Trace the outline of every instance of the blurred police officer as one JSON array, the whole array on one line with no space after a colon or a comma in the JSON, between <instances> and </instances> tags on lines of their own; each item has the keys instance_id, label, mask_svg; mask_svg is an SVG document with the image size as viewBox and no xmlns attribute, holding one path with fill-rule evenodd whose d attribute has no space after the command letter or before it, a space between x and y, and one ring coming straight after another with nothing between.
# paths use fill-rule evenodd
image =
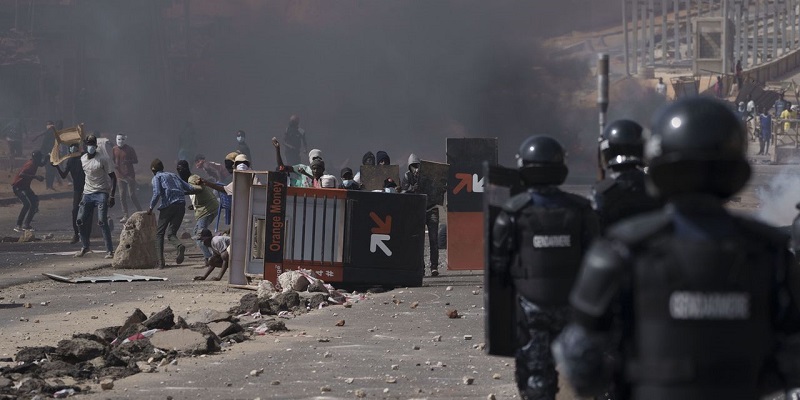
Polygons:
<instances>
[{"instance_id":1,"label":"blurred police officer","mask_svg":"<svg viewBox=\"0 0 800 400\"><path fill-rule=\"evenodd\" d=\"M569 292L577 275L582 256L599 229L598 220L587 199L558 189L569 173L565 163L565 153L559 141L546 136L532 136L522 143L517 158L520 176L527 190L507 200L492 229L492 268L507 274L517 293L517 325L516 380L522 398L536 400L554 399L558 390L558 377L550 348L552 341L561 330L566 322Z\"/></svg>"},{"instance_id":2,"label":"blurred police officer","mask_svg":"<svg viewBox=\"0 0 800 400\"><path fill-rule=\"evenodd\" d=\"M623 398L652 400L755 399L772 390L798 386L800 375L797 344L787 340L800 329L797 301L798 283L793 257L787 250L787 237L772 227L728 212L722 204L745 185L751 173L746 157L747 134L740 120L724 104L709 98L695 97L677 101L658 112L644 155L648 166L648 188L668 204L661 210L634 217L614 226L592 245L569 300L576 310L576 319L566 328L554 346L554 352L575 389L582 395L599 394L615 374L622 384L619 388ZM619 323L609 323L607 317L612 311ZM618 353L616 357L604 358L606 352ZM616 364L608 363L609 358L622 361Z\"/></svg>"},{"instance_id":3,"label":"blurred police officer","mask_svg":"<svg viewBox=\"0 0 800 400\"><path fill-rule=\"evenodd\" d=\"M600 146L602 155L603 164L607 171L607 178L599 182L593 187L591 199L593 208L597 211L602 227L606 229L613 224L628 217L659 208L660 203L646 192L643 156L644 143L643 128L639 124L633 121L624 119L612 122L605 128Z\"/></svg>"}]
</instances>

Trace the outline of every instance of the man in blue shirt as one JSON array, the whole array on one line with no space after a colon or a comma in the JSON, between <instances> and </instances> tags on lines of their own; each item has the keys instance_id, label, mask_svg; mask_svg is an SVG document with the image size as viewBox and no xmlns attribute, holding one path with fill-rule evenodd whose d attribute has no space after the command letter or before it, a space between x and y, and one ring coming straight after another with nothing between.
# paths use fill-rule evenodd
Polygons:
<instances>
[{"instance_id":1,"label":"man in blue shirt","mask_svg":"<svg viewBox=\"0 0 800 400\"><path fill-rule=\"evenodd\" d=\"M164 235L169 230L167 237L169 242L177 248L176 264L180 264L184 261L185 247L177 237L177 232L180 227L186 210L185 195L197 193L196 189L180 178L176 173L164 172L164 166L161 160L155 158L150 165L154 176L152 180L153 193L147 214L151 214L160 197L161 205L159 212L156 239L156 249L159 256L158 269L162 269L165 265L164 256Z\"/></svg>"}]
</instances>

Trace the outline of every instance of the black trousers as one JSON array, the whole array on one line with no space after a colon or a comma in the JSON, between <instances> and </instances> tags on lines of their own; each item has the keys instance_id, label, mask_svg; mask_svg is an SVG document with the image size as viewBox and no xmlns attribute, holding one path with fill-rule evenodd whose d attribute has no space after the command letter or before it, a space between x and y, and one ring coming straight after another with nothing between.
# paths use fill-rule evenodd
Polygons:
<instances>
[{"instance_id":1,"label":"black trousers","mask_svg":"<svg viewBox=\"0 0 800 400\"><path fill-rule=\"evenodd\" d=\"M439 262L438 234L439 228L439 210L438 206L436 206L426 212L426 225L428 232L428 236L430 252L429 256L430 258L430 265L431 269L437 269Z\"/></svg>"},{"instance_id":2,"label":"black trousers","mask_svg":"<svg viewBox=\"0 0 800 400\"><path fill-rule=\"evenodd\" d=\"M555 400L558 390L558 376L551 350L552 342L562 330L567 320L569 311L569 307L542 307L518 295L517 322L517 335L518 349L515 356L515 374L516 382L522 398L530 400Z\"/></svg>"},{"instance_id":3,"label":"black trousers","mask_svg":"<svg viewBox=\"0 0 800 400\"><path fill-rule=\"evenodd\" d=\"M174 245L176 249L182 244L178 238L177 234L185 214L186 206L185 202L177 202L159 210L156 238L157 251L159 258L160 266L165 266L164 255L164 242L165 234L170 244Z\"/></svg>"},{"instance_id":4,"label":"black trousers","mask_svg":"<svg viewBox=\"0 0 800 400\"><path fill-rule=\"evenodd\" d=\"M74 190L73 193L72 216L72 224L73 230L75 235L79 235L80 231L79 232L80 227L77 224L77 219L80 205L82 198L83 194L82 189L78 190ZM87 226L91 224L91 217L87 224Z\"/></svg>"},{"instance_id":5,"label":"black trousers","mask_svg":"<svg viewBox=\"0 0 800 400\"><path fill-rule=\"evenodd\" d=\"M22 208L18 216L16 225L18 226L29 227L34 215L38 212L39 198L30 188L22 188L12 187L14 193L22 203Z\"/></svg>"}]
</instances>

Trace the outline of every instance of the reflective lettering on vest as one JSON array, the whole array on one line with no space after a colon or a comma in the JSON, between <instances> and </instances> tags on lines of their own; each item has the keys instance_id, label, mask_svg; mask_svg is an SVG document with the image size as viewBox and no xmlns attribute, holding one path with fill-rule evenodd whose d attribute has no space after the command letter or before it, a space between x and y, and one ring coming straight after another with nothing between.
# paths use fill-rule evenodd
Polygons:
<instances>
[{"instance_id":1,"label":"reflective lettering on vest","mask_svg":"<svg viewBox=\"0 0 800 400\"><path fill-rule=\"evenodd\" d=\"M571 239L570 235L533 235L533 244L534 248L563 248L571 246Z\"/></svg>"},{"instance_id":2,"label":"reflective lettering on vest","mask_svg":"<svg viewBox=\"0 0 800 400\"><path fill-rule=\"evenodd\" d=\"M710 293L678 291L680 292L674 292L670 295L669 306L670 315L673 319L686 320L705 320L712 319L735 320L742 320L750 318L750 295L744 292L722 293Z\"/></svg>"}]
</instances>

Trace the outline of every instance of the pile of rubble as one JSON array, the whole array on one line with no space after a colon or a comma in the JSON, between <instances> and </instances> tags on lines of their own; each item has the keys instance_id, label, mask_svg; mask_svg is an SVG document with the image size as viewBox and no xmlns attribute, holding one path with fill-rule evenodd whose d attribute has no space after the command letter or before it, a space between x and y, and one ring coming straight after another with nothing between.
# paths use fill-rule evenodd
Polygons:
<instances>
[{"instance_id":1,"label":"pile of rubble","mask_svg":"<svg viewBox=\"0 0 800 400\"><path fill-rule=\"evenodd\" d=\"M246 340L251 336L286 330L284 319L332 304L352 305L347 295L304 272L291 271L280 275L278 291L268 280L260 282L257 293L248 293L241 298L239 304L228 311L201 310L186 317L175 316L170 306L148 317L138 307L121 325L98 329L93 333L75 334L71 339L61 340L56 346L26 347L17 352L12 366L0 368L0 399L64 397L93 390L91 384L99 383L102 390L112 390L114 380L142 372L159 372L177 363L176 359L182 356L193 356L217 352L223 348Z\"/></svg>"}]
</instances>

